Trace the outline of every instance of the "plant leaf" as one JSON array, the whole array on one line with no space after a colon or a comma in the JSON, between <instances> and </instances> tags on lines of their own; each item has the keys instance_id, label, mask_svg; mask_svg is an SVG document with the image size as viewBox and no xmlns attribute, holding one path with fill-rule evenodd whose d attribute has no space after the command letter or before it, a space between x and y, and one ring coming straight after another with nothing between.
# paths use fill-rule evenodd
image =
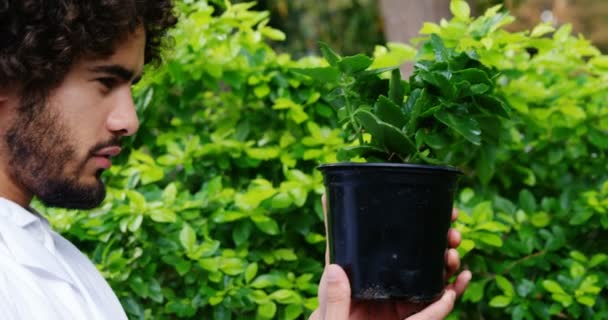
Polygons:
<instances>
[{"instance_id":1,"label":"plant leaf","mask_svg":"<svg viewBox=\"0 0 608 320\"><path fill-rule=\"evenodd\" d=\"M329 83L333 83L337 84L340 78L340 72L338 68L333 66L328 67L306 68L292 68L291 70L297 73L299 73L307 76L318 82Z\"/></svg>"},{"instance_id":2,"label":"plant leaf","mask_svg":"<svg viewBox=\"0 0 608 320\"><path fill-rule=\"evenodd\" d=\"M349 74L353 74L365 70L373 63L373 59L365 55L361 54L356 54L358 55L344 57L338 62L338 66L343 73Z\"/></svg>"},{"instance_id":3,"label":"plant leaf","mask_svg":"<svg viewBox=\"0 0 608 320\"><path fill-rule=\"evenodd\" d=\"M372 137L372 142L376 142L380 145L384 145L384 132L379 125L380 120L373 114L366 110L360 109L355 112L354 116L357 120L362 126L368 134L369 133Z\"/></svg>"},{"instance_id":4,"label":"plant leaf","mask_svg":"<svg viewBox=\"0 0 608 320\"><path fill-rule=\"evenodd\" d=\"M334 51L331 48L327 43L323 42L319 42L320 50L323 56L326 60L331 66L337 66L338 63L341 59L341 57Z\"/></svg>"},{"instance_id":5,"label":"plant leaf","mask_svg":"<svg viewBox=\"0 0 608 320\"><path fill-rule=\"evenodd\" d=\"M460 117L453 113L447 112L446 110L442 110L436 113L435 112L435 117L440 121L455 131L463 136L469 141L475 145L481 145L481 131L478 123L474 118Z\"/></svg>"},{"instance_id":6,"label":"plant leaf","mask_svg":"<svg viewBox=\"0 0 608 320\"><path fill-rule=\"evenodd\" d=\"M448 60L449 56L448 51L445 46L442 39L436 34L431 34L430 38L430 42L433 49L435 53L435 57L436 61L441 62L445 62Z\"/></svg>"},{"instance_id":7,"label":"plant leaf","mask_svg":"<svg viewBox=\"0 0 608 320\"><path fill-rule=\"evenodd\" d=\"M389 87L389 97L395 104L400 105L403 103L404 97L404 83L401 77L401 73L399 69L394 69L391 73L391 77Z\"/></svg>"},{"instance_id":8,"label":"plant leaf","mask_svg":"<svg viewBox=\"0 0 608 320\"><path fill-rule=\"evenodd\" d=\"M403 112L398 105L391 100L384 96L380 96L377 101L374 107L375 114L377 115L379 119L392 125L398 128L402 128L407 122L407 120Z\"/></svg>"}]
</instances>

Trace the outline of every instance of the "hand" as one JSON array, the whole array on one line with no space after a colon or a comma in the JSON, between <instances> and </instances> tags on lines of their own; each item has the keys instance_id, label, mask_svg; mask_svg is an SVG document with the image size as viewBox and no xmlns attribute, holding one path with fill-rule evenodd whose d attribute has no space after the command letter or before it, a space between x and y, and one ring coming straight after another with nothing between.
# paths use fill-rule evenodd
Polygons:
<instances>
[{"instance_id":1,"label":"hand","mask_svg":"<svg viewBox=\"0 0 608 320\"><path fill-rule=\"evenodd\" d=\"M390 320L427 320L444 319L452 310L457 297L463 293L472 275L469 271L464 271L458 275L454 283L447 285L442 298L427 306L407 302L391 301L351 301L351 291L349 281L345 272L339 265L329 264L328 250L326 248L326 267L320 282L318 294L319 302L319 308L311 315L310 320L362 320L367 319ZM446 279L450 278L460 267L460 260L456 250L461 240L460 232L452 228L448 232L448 244L449 248L446 252ZM457 220L458 212L454 209L452 213L452 221ZM325 197L322 197L325 214L326 210Z\"/></svg>"}]
</instances>

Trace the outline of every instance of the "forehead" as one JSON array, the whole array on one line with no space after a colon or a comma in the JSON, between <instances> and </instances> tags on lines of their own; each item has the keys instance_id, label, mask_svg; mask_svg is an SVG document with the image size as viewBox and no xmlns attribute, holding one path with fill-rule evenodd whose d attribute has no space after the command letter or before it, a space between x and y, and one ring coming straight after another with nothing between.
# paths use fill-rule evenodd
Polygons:
<instances>
[{"instance_id":1,"label":"forehead","mask_svg":"<svg viewBox=\"0 0 608 320\"><path fill-rule=\"evenodd\" d=\"M84 67L89 67L92 65L102 65L106 64L119 65L126 69L135 71L135 73L141 73L145 60L145 52L146 36L143 28L139 27L134 32L129 34L116 44L112 55L105 57L99 57L85 56L81 61Z\"/></svg>"}]
</instances>

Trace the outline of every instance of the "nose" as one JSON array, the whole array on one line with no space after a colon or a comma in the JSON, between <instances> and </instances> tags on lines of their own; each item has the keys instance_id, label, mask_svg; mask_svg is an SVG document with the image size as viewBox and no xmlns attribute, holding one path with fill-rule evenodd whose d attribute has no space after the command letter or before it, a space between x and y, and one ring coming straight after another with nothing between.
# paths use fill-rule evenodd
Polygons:
<instances>
[{"instance_id":1,"label":"nose","mask_svg":"<svg viewBox=\"0 0 608 320\"><path fill-rule=\"evenodd\" d=\"M116 99L114 102L114 107L109 115L107 119L107 129L118 136L131 136L139 129L139 121L137 115L135 106L130 88L126 88L116 95Z\"/></svg>"}]
</instances>

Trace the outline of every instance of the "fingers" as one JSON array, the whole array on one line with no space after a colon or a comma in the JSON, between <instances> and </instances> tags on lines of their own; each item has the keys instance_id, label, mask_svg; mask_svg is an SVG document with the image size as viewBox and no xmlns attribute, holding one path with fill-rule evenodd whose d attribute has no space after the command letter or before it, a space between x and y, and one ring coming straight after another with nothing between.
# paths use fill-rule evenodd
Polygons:
<instances>
[{"instance_id":1,"label":"fingers","mask_svg":"<svg viewBox=\"0 0 608 320\"><path fill-rule=\"evenodd\" d=\"M464 292L470 281L472 277L472 273L470 271L466 270L462 272L458 275L458 276L454 283L449 286L449 287L455 291L458 296L462 295Z\"/></svg>"},{"instance_id":2,"label":"fingers","mask_svg":"<svg viewBox=\"0 0 608 320\"><path fill-rule=\"evenodd\" d=\"M406 320L437 320L444 319L452 310L454 306L457 295L453 289L446 289L446 290L441 298L420 312L410 317L406 318Z\"/></svg>"},{"instance_id":3,"label":"fingers","mask_svg":"<svg viewBox=\"0 0 608 320\"><path fill-rule=\"evenodd\" d=\"M445 256L446 266L446 279L449 279L460 267L460 260L459 255L456 249L448 249L446 252Z\"/></svg>"},{"instance_id":4,"label":"fingers","mask_svg":"<svg viewBox=\"0 0 608 320\"><path fill-rule=\"evenodd\" d=\"M461 233L457 230L452 228L448 230L448 247L451 248L456 248L460 245L462 238Z\"/></svg>"},{"instance_id":5,"label":"fingers","mask_svg":"<svg viewBox=\"0 0 608 320\"><path fill-rule=\"evenodd\" d=\"M351 294L350 285L346 273L337 265L327 265L323 274L319 288L319 309L312 314L311 319L320 320L347 320L350 312L350 298Z\"/></svg>"},{"instance_id":6,"label":"fingers","mask_svg":"<svg viewBox=\"0 0 608 320\"><path fill-rule=\"evenodd\" d=\"M455 208L452 209L451 221L453 222L457 220L458 216L458 210Z\"/></svg>"}]
</instances>

